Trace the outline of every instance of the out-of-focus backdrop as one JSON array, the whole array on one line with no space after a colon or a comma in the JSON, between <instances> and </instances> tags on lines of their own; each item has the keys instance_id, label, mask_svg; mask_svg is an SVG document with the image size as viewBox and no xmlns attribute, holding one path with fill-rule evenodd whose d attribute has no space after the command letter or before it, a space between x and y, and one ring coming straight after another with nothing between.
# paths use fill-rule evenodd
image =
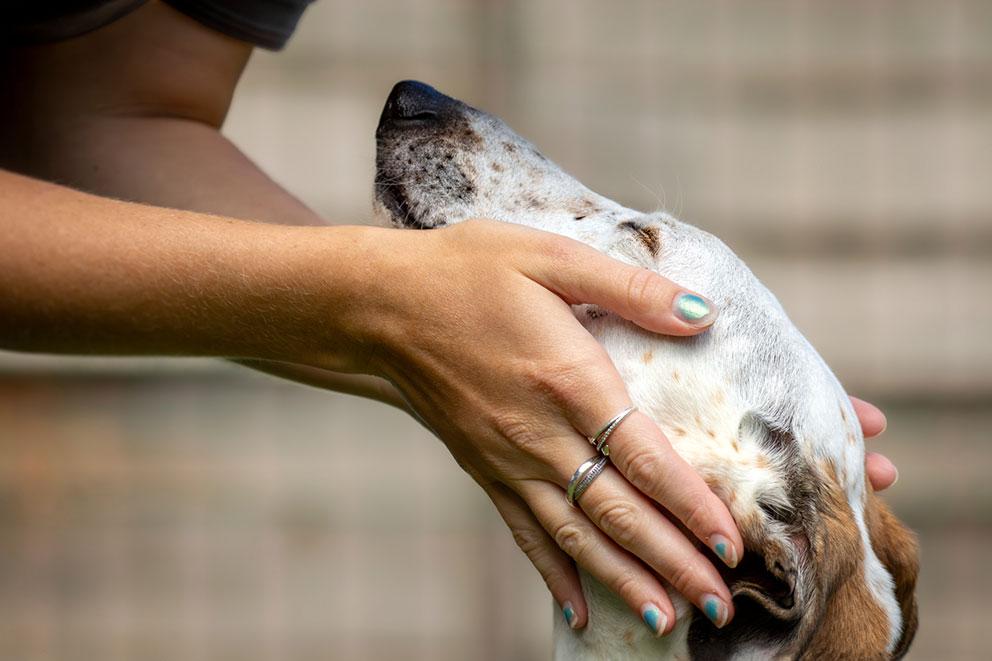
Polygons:
<instances>
[{"instance_id":1,"label":"out-of-focus backdrop","mask_svg":"<svg viewBox=\"0 0 992 661\"><path fill-rule=\"evenodd\" d=\"M890 429L874 446L898 462L902 479L886 496L922 540L921 626L911 659L988 659L992 613L992 478L988 446L992 417L992 3L982 0L876 2L654 2L427 0L319 0L284 53L256 53L240 86L225 132L290 190L338 224L369 221L376 117L392 82L415 77L499 115L597 191L638 208L662 207L724 238L770 286L850 390L883 405ZM14 660L548 659L552 608L543 587L483 495L430 436L405 416L383 406L285 383L210 361L71 360L0 355L0 658Z\"/></svg>"}]
</instances>

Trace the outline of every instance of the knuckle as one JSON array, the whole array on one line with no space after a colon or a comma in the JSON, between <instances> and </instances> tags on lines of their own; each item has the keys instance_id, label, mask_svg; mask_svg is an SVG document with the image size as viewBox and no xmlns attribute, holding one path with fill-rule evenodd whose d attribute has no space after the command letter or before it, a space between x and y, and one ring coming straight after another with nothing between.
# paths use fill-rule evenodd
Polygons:
<instances>
[{"instance_id":1,"label":"knuckle","mask_svg":"<svg viewBox=\"0 0 992 661\"><path fill-rule=\"evenodd\" d=\"M629 481L643 491L650 492L649 486L659 479L661 472L661 462L657 454L649 450L633 451L626 463L625 475Z\"/></svg>"},{"instance_id":2,"label":"knuckle","mask_svg":"<svg viewBox=\"0 0 992 661\"><path fill-rule=\"evenodd\" d=\"M514 541L523 552L536 563L536 559L538 559L543 551L546 543L546 537L543 533L530 528L513 528L511 531Z\"/></svg>"},{"instance_id":3,"label":"knuckle","mask_svg":"<svg viewBox=\"0 0 992 661\"><path fill-rule=\"evenodd\" d=\"M539 250L548 258L555 263L560 264L570 262L575 259L576 249L577 243L573 240L558 234L547 233L546 237L542 234L539 239Z\"/></svg>"},{"instance_id":4,"label":"knuckle","mask_svg":"<svg viewBox=\"0 0 992 661\"><path fill-rule=\"evenodd\" d=\"M638 601L637 597L640 592L639 587L639 581L637 576L634 572L628 571L624 571L617 576L613 582L612 588L616 594L626 601L634 603Z\"/></svg>"},{"instance_id":5,"label":"knuckle","mask_svg":"<svg viewBox=\"0 0 992 661\"><path fill-rule=\"evenodd\" d=\"M525 381L532 390L549 399L557 405L568 407L582 391L586 367L580 362L572 358L559 358L536 361L525 371Z\"/></svg>"},{"instance_id":6,"label":"knuckle","mask_svg":"<svg viewBox=\"0 0 992 661\"><path fill-rule=\"evenodd\" d=\"M669 575L665 577L678 592L688 596L691 587L696 579L697 573L694 565L688 561L683 561L675 566Z\"/></svg>"},{"instance_id":7,"label":"knuckle","mask_svg":"<svg viewBox=\"0 0 992 661\"><path fill-rule=\"evenodd\" d=\"M627 301L630 308L640 310L657 307L653 304L663 296L663 283L658 275L644 268L638 268L631 273L627 282Z\"/></svg>"},{"instance_id":8,"label":"knuckle","mask_svg":"<svg viewBox=\"0 0 992 661\"><path fill-rule=\"evenodd\" d=\"M628 548L635 542L640 525L640 515L637 508L631 503L621 500L612 500L603 505L596 514L602 528L621 546Z\"/></svg>"},{"instance_id":9,"label":"knuckle","mask_svg":"<svg viewBox=\"0 0 992 661\"><path fill-rule=\"evenodd\" d=\"M535 563L535 566L549 590L555 598L559 598L559 590L565 587L567 582L565 574L557 569L547 568L543 568Z\"/></svg>"},{"instance_id":10,"label":"knuckle","mask_svg":"<svg viewBox=\"0 0 992 661\"><path fill-rule=\"evenodd\" d=\"M704 529L712 518L709 504L709 500L705 495L701 494L698 496L689 495L688 504L683 522L688 529L694 531L700 531Z\"/></svg>"},{"instance_id":11,"label":"knuckle","mask_svg":"<svg viewBox=\"0 0 992 661\"><path fill-rule=\"evenodd\" d=\"M588 541L586 536L580 528L572 523L565 523L557 528L554 535L555 541L562 550L569 556L578 562L584 556L588 547Z\"/></svg>"},{"instance_id":12,"label":"knuckle","mask_svg":"<svg viewBox=\"0 0 992 661\"><path fill-rule=\"evenodd\" d=\"M498 434L508 442L515 449L529 455L536 455L539 447L543 444L543 440L537 432L536 424L515 413L502 413L494 416L493 424Z\"/></svg>"}]
</instances>

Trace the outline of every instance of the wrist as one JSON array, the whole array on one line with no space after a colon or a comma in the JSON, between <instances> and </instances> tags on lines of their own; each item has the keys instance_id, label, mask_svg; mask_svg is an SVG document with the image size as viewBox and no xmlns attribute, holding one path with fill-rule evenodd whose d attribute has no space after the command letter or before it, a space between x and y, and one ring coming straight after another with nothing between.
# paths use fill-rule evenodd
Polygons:
<instances>
[{"instance_id":1,"label":"wrist","mask_svg":"<svg viewBox=\"0 0 992 661\"><path fill-rule=\"evenodd\" d=\"M252 318L248 325L258 330L239 340L247 356L301 363L341 372L378 373L372 363L394 315L391 311L399 283L396 273L404 251L395 245L399 235L410 236L407 232L366 226L340 226L336 227L264 227L260 231L264 238L271 234L275 240L264 239L260 247L263 252L250 260L259 264L261 269L260 300L244 303Z\"/></svg>"}]
</instances>

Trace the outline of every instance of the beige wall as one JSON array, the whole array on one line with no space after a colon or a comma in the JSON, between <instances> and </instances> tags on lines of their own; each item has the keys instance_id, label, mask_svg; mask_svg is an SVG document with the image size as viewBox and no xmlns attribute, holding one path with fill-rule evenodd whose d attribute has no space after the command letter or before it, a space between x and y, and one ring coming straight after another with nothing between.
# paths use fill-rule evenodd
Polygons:
<instances>
[{"instance_id":1,"label":"beige wall","mask_svg":"<svg viewBox=\"0 0 992 661\"><path fill-rule=\"evenodd\" d=\"M254 55L225 131L266 169L334 223L368 222L374 147L372 136L384 96L397 79L418 78L499 115L593 188L636 208L662 207L725 238L769 285L849 388L886 404L892 424L880 446L900 464L902 478L889 499L920 532L925 551L921 593L923 625L912 659L986 657L992 580L982 564L992 543L992 486L988 446L992 406L992 4L979 0L877 2L505 2L321 0L312 7L285 53ZM551 608L535 573L515 549L488 503L434 440L403 416L378 406L285 384L204 362L40 360L0 356L0 555L0 659L546 659Z\"/></svg>"}]
</instances>

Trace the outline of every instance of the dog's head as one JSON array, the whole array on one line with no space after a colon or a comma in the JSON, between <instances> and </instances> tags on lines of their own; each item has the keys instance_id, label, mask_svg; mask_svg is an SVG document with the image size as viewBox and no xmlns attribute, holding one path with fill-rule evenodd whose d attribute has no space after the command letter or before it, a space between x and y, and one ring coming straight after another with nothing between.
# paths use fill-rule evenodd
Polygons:
<instances>
[{"instance_id":1,"label":"dog's head","mask_svg":"<svg viewBox=\"0 0 992 661\"><path fill-rule=\"evenodd\" d=\"M694 658L727 658L737 648L774 649L783 656L813 658L897 658L904 654L916 630L915 584L917 571L917 542L866 485L860 431L847 401L831 405L831 428L840 433L840 442L823 442L826 447L845 446L844 458L811 450L804 433L750 414L731 420L727 435L753 450L754 463L728 467L735 459L692 461L732 510L749 550L740 566L722 570L735 597L736 619L719 632L700 617L691 625L687 639ZM560 169L498 119L416 82L397 83L387 100L377 131L376 209L395 226L419 229L439 228L471 217L489 217L561 233L596 245L605 231L627 236L642 260L668 259L661 248L667 231L676 231L663 214L642 214L594 193ZM744 482L765 487L743 494L738 488ZM733 318L724 305L721 320Z\"/></svg>"}]
</instances>

